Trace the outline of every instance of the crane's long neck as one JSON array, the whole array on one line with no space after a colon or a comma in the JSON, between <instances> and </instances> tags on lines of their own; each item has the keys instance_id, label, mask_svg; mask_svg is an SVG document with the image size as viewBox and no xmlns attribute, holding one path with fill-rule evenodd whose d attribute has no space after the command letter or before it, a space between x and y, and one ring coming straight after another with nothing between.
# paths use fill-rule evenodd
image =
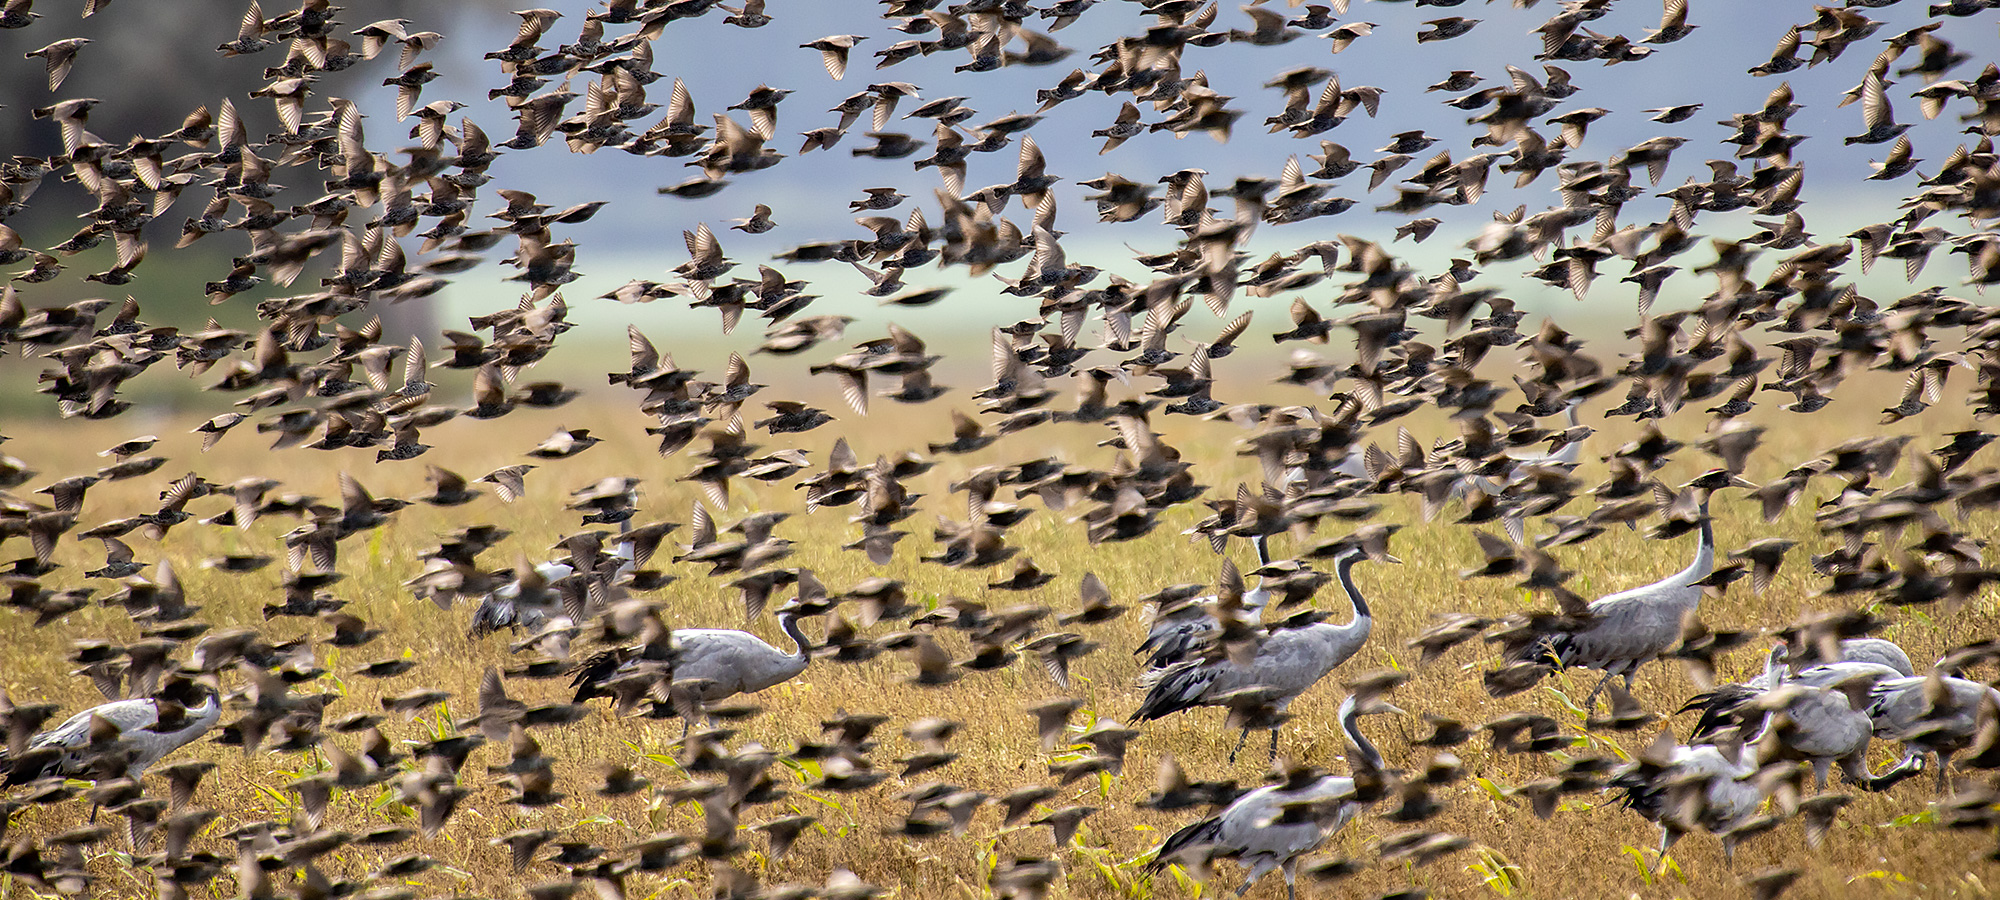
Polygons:
<instances>
[{"instance_id":1,"label":"crane's long neck","mask_svg":"<svg viewBox=\"0 0 2000 900\"><path fill-rule=\"evenodd\" d=\"M1708 502L1705 498L1700 507L1699 539L1693 561L1680 575L1678 583L1685 585L1709 575L1714 570L1714 537Z\"/></svg>"},{"instance_id":2,"label":"crane's long neck","mask_svg":"<svg viewBox=\"0 0 2000 900\"><path fill-rule=\"evenodd\" d=\"M1362 554L1354 553L1341 558L1336 564L1336 574L1353 608L1354 618L1343 628L1352 629L1366 629L1372 624L1372 616L1367 603L1355 585L1351 573L1353 567Z\"/></svg>"},{"instance_id":3,"label":"crane's long neck","mask_svg":"<svg viewBox=\"0 0 2000 900\"><path fill-rule=\"evenodd\" d=\"M795 652L788 655L795 661L802 662L808 659L811 645L803 633L795 614L784 614L779 617L779 625L784 632L795 644Z\"/></svg>"},{"instance_id":4,"label":"crane's long neck","mask_svg":"<svg viewBox=\"0 0 2000 900\"><path fill-rule=\"evenodd\" d=\"M1783 664L1788 654L1784 645L1780 644L1772 649L1767 657L1765 673L1765 682L1767 690L1775 690L1784 686L1787 673L1787 666Z\"/></svg>"},{"instance_id":5,"label":"crane's long neck","mask_svg":"<svg viewBox=\"0 0 2000 900\"><path fill-rule=\"evenodd\" d=\"M207 691L201 704L186 710L189 720L183 731L199 735L220 719L220 697L215 691Z\"/></svg>"},{"instance_id":6,"label":"crane's long neck","mask_svg":"<svg viewBox=\"0 0 2000 900\"><path fill-rule=\"evenodd\" d=\"M1355 746L1357 753L1357 770L1380 771L1385 768L1384 759L1376 747L1358 728L1358 711L1351 696L1344 704L1340 721L1344 731Z\"/></svg>"},{"instance_id":7,"label":"crane's long neck","mask_svg":"<svg viewBox=\"0 0 2000 900\"><path fill-rule=\"evenodd\" d=\"M1244 607L1253 610L1260 610L1269 603L1270 593L1266 587L1266 576L1259 575L1256 588L1246 593L1243 599ZM1256 551L1260 570L1270 564L1270 557L1266 535L1254 535L1251 540Z\"/></svg>"}]
</instances>

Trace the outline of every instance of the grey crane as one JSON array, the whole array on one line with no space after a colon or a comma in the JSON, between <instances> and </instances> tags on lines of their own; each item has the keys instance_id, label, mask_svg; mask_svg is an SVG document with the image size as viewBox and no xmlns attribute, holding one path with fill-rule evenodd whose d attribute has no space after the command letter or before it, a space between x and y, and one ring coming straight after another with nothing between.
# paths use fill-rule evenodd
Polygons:
<instances>
[{"instance_id":1,"label":"grey crane","mask_svg":"<svg viewBox=\"0 0 2000 900\"><path fill-rule=\"evenodd\" d=\"M778 627L795 643L795 652L787 653L745 631L732 629L690 628L672 630L668 644L671 650L663 654L644 651L635 656L607 650L594 655L578 666L572 684L576 689L574 703L611 693L609 685L622 677L664 664L675 689L694 702L708 704L739 694L756 693L796 677L809 666L811 644L800 629L799 619L808 613L808 608L794 604L777 610ZM692 722L683 711L684 727Z\"/></svg>"},{"instance_id":2,"label":"grey crane","mask_svg":"<svg viewBox=\"0 0 2000 900\"><path fill-rule=\"evenodd\" d=\"M1725 855L1733 858L1734 843L1725 834L1747 821L1761 805L1764 794L1748 780L1757 770L1757 765L1737 748L1728 752L1713 744L1681 745L1666 731L1634 762L1624 766L1606 785L1621 792L1626 806L1661 826L1660 863L1664 862L1668 850L1684 833L1697 827L1724 836Z\"/></svg>"},{"instance_id":3,"label":"grey crane","mask_svg":"<svg viewBox=\"0 0 2000 900\"><path fill-rule=\"evenodd\" d=\"M1784 675L1781 682L1770 667L1744 682L1721 685L1690 699L1679 712L1699 711L1700 715L1690 739L1704 739L1745 722L1744 713L1757 711L1749 708L1752 702L1775 687L1788 684L1808 688L1834 688L1843 685L1899 679L1908 675L1908 671L1877 661L1883 659L1907 661L1896 644L1880 639L1848 639L1840 642L1841 660L1808 666Z\"/></svg>"},{"instance_id":4,"label":"grey crane","mask_svg":"<svg viewBox=\"0 0 2000 900\"><path fill-rule=\"evenodd\" d=\"M1909 765L1921 768L1923 755L1934 755L1938 766L1938 790L1944 791L1951 755L1969 746L1977 732L1981 705L1989 701L2000 702L2000 691L1976 681L1945 675L1942 671L1933 671L1929 676L1896 678L1879 681L1873 688L1868 712L1877 736L1902 742L1906 753L1898 768Z\"/></svg>"},{"instance_id":5,"label":"grey crane","mask_svg":"<svg viewBox=\"0 0 2000 900\"><path fill-rule=\"evenodd\" d=\"M1768 712L1753 740L1765 758L1802 759L1811 763L1818 788L1825 788L1830 766L1837 761L1848 781L1867 790L1880 791L1921 769L1921 764L1907 761L1879 778L1868 771L1866 755L1874 730L1868 711L1871 689L1894 670L1865 661L1818 668L1792 676L1786 664L1788 649L1781 642L1770 651L1763 679L1767 687L1750 705Z\"/></svg>"},{"instance_id":6,"label":"grey crane","mask_svg":"<svg viewBox=\"0 0 2000 900\"><path fill-rule=\"evenodd\" d=\"M559 596L543 589L577 573L572 561L548 560L533 565L531 578L527 572L516 572L515 578L483 596L472 617L467 633L476 638L504 629L517 628L532 634L539 633L550 626L577 624L576 617L559 602L551 602ZM630 520L619 521L619 537L613 545L611 568L604 579L607 584L615 584L621 576L636 567L637 549L632 537Z\"/></svg>"},{"instance_id":7,"label":"grey crane","mask_svg":"<svg viewBox=\"0 0 2000 900\"><path fill-rule=\"evenodd\" d=\"M1385 767L1380 751L1357 729L1359 715L1402 711L1379 701L1362 710L1352 694L1343 701L1338 712L1339 723L1356 750L1353 776L1301 774L1282 783L1269 785L1244 793L1217 814L1177 830L1158 847L1153 865L1157 867L1191 852L1236 858L1249 872L1235 893L1240 897L1272 869L1281 869L1286 883L1288 900L1296 899L1296 869L1299 858L1322 844L1366 806L1357 778L1380 777ZM1287 814L1299 807L1310 807L1315 811L1300 822Z\"/></svg>"},{"instance_id":8,"label":"grey crane","mask_svg":"<svg viewBox=\"0 0 2000 900\"><path fill-rule=\"evenodd\" d=\"M554 619L563 615L558 605L547 602L545 592L531 588L525 591L529 599L523 600L525 573L516 573L516 577L483 596L472 617L467 633L474 637L480 637L503 629L518 628L531 633L539 632ZM566 563L554 561L543 561L532 566L533 577L545 586L574 574L574 568Z\"/></svg>"},{"instance_id":9,"label":"grey crane","mask_svg":"<svg viewBox=\"0 0 2000 900\"><path fill-rule=\"evenodd\" d=\"M1905 677L1914 675L1914 668L1906 652L1894 642L1883 638L1847 638L1838 642L1839 659L1834 662L1869 663L1886 667ZM1808 643L1805 661L1812 661L1816 655L1812 645Z\"/></svg>"},{"instance_id":10,"label":"grey crane","mask_svg":"<svg viewBox=\"0 0 2000 900\"><path fill-rule=\"evenodd\" d=\"M1199 707L1227 705L1244 690L1265 690L1275 713L1281 714L1291 702L1361 650L1372 630L1372 614L1352 578L1352 567L1367 554L1361 547L1351 544L1335 552L1335 572L1353 607L1353 618L1341 625L1322 622L1295 628L1283 628L1264 635L1252 658L1240 662L1217 652L1142 674L1140 684L1148 693L1133 717L1140 722ZM1246 725L1230 758L1232 762L1246 740L1251 726ZM1278 724L1272 724L1271 755L1275 760Z\"/></svg>"},{"instance_id":11,"label":"grey crane","mask_svg":"<svg viewBox=\"0 0 2000 900\"><path fill-rule=\"evenodd\" d=\"M1210 595L1171 607L1159 614L1152 623L1147 637L1134 653L1150 653L1145 663L1147 669L1160 669L1191 658L1199 652L1219 629L1218 623L1208 607L1217 597ZM1257 588L1242 593L1241 604L1244 612L1253 618L1259 616L1272 597L1260 576ZM1254 535L1251 539L1261 568L1271 563L1266 535Z\"/></svg>"},{"instance_id":12,"label":"grey crane","mask_svg":"<svg viewBox=\"0 0 2000 900\"><path fill-rule=\"evenodd\" d=\"M21 756L9 760L0 747L0 768L5 768L7 785L22 784L53 776L99 779L122 777L137 780L152 764L210 730L220 718L220 698L214 689L185 679L174 679L154 697L112 701L79 712L57 727L31 736Z\"/></svg>"},{"instance_id":13,"label":"grey crane","mask_svg":"<svg viewBox=\"0 0 2000 900\"><path fill-rule=\"evenodd\" d=\"M1574 667L1596 669L1605 673L1584 701L1586 709L1594 709L1595 700L1612 677L1622 675L1630 692L1638 668L1672 649L1680 639L1683 617L1698 606L1704 589L1696 583L1714 570L1715 543L1706 494L1699 504L1699 537L1692 562L1683 570L1654 583L1601 597L1588 605L1587 623L1580 628L1545 635L1526 644L1515 656L1516 660L1543 662L1559 670Z\"/></svg>"}]
</instances>

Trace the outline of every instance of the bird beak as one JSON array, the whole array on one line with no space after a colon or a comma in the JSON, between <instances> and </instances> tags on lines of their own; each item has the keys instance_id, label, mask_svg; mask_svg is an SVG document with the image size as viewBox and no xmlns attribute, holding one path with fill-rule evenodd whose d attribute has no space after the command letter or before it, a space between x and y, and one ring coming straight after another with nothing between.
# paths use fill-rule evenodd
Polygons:
<instances>
[{"instance_id":1,"label":"bird beak","mask_svg":"<svg viewBox=\"0 0 2000 900\"><path fill-rule=\"evenodd\" d=\"M1394 564L1402 564L1403 560L1391 554L1384 553L1381 558L1381 561Z\"/></svg>"}]
</instances>

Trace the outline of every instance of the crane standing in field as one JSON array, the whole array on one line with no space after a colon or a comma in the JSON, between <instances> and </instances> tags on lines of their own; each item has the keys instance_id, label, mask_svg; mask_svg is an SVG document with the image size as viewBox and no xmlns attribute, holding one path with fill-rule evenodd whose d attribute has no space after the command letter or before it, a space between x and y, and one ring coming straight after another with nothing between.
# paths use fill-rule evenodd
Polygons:
<instances>
[{"instance_id":1,"label":"crane standing in field","mask_svg":"<svg viewBox=\"0 0 2000 900\"><path fill-rule=\"evenodd\" d=\"M1229 636L1219 633L1208 654L1145 673L1140 680L1147 693L1133 719L1143 721L1202 706L1228 705L1243 691L1265 690L1275 713L1281 714L1291 702L1361 650L1372 630L1372 614L1352 578L1352 567L1368 554L1361 546L1351 544L1336 551L1335 572L1353 607L1353 618L1346 624L1317 623L1301 627L1281 628L1260 636L1250 659L1236 659L1228 650ZM1247 740L1250 728L1247 724L1230 756L1231 762ZM1272 723L1271 758L1276 757L1278 723Z\"/></svg>"},{"instance_id":2,"label":"crane standing in field","mask_svg":"<svg viewBox=\"0 0 2000 900\"><path fill-rule=\"evenodd\" d=\"M1980 708L1990 705L2000 710L2000 690L1977 681L1947 675L1936 669L1928 676L1885 679L1874 685L1867 710L1877 736L1903 742L1905 755L1895 768L1913 767L1920 770L1925 755L1935 756L1937 767L1937 790L1945 791L1952 755L1973 746L1985 715Z\"/></svg>"},{"instance_id":3,"label":"crane standing in field","mask_svg":"<svg viewBox=\"0 0 2000 900\"><path fill-rule=\"evenodd\" d=\"M1831 688L1850 682L1860 684L1871 678L1874 684L1903 679L1911 674L1907 657L1895 643L1879 638L1844 639L1838 643L1840 659L1814 663L1795 670L1773 668L1768 659L1766 669L1744 682L1720 685L1689 700L1679 712L1699 711L1699 718L1689 739L1702 740L1741 725L1746 735L1757 731L1758 722L1753 720L1754 714L1767 711L1754 702L1777 688L1792 685L1810 689ZM1808 642L1809 660L1819 655ZM1778 659L1789 663L1790 647Z\"/></svg>"},{"instance_id":4,"label":"crane standing in field","mask_svg":"<svg viewBox=\"0 0 2000 900\"><path fill-rule=\"evenodd\" d=\"M1698 541L1693 559L1685 569L1654 583L1602 597L1589 603L1582 627L1546 633L1528 641L1511 654L1514 661L1541 662L1557 670L1578 667L1601 670L1604 674L1585 700L1585 709L1594 709L1595 700L1613 676L1623 676L1628 693L1640 667L1666 653L1679 642L1684 617L1697 608L1705 589L1697 583L1714 571L1715 543L1709 508L1709 492L1724 486L1746 486L1750 483L1719 469L1692 481L1686 486L1698 491Z\"/></svg>"},{"instance_id":5,"label":"crane standing in field","mask_svg":"<svg viewBox=\"0 0 2000 900\"><path fill-rule=\"evenodd\" d=\"M1894 642L1884 638L1848 638L1837 641L1838 658L1834 660L1821 660L1816 644L1806 643L1800 662L1805 665L1818 665L1842 662L1865 663L1887 667L1902 677L1914 676L1914 668L1906 652Z\"/></svg>"},{"instance_id":6,"label":"crane standing in field","mask_svg":"<svg viewBox=\"0 0 2000 900\"><path fill-rule=\"evenodd\" d=\"M1529 479L1531 470L1540 469L1555 469L1564 472L1573 472L1580 461L1584 439L1594 432L1580 423L1578 411L1584 400L1575 397L1564 404L1568 430L1558 435L1564 442L1551 452L1540 454L1509 455L1510 463L1506 474L1498 481L1482 477L1470 477L1464 482L1497 497ZM1525 520L1518 508L1509 508L1501 517L1502 525L1513 540L1520 543L1525 532Z\"/></svg>"},{"instance_id":7,"label":"crane standing in field","mask_svg":"<svg viewBox=\"0 0 2000 900\"><path fill-rule=\"evenodd\" d=\"M1723 846L1725 856L1733 859L1735 840L1726 834L1749 819L1761 804L1765 794L1749 780L1759 767L1739 749L1728 752L1713 744L1679 745L1669 732L1662 732L1658 740L1610 780L1606 787L1622 791L1624 804L1661 827L1662 835L1656 869L1665 862L1668 850L1685 833L1696 828L1725 836Z\"/></svg>"},{"instance_id":8,"label":"crane standing in field","mask_svg":"<svg viewBox=\"0 0 2000 900\"><path fill-rule=\"evenodd\" d=\"M1817 787L1824 789L1831 764L1838 763L1847 781L1866 790L1881 791L1922 769L1920 759L1910 757L1881 777L1869 773L1866 759L1874 725L1867 711L1873 686L1892 675L1894 670L1874 663L1854 662L1833 666L1817 667L1793 674L1786 664L1788 650L1782 642L1771 650L1763 678L1766 690L1749 702L1767 713L1751 742L1761 748L1765 762L1772 758L1807 760L1813 767Z\"/></svg>"},{"instance_id":9,"label":"crane standing in field","mask_svg":"<svg viewBox=\"0 0 2000 900\"><path fill-rule=\"evenodd\" d=\"M9 786L52 777L106 779L122 777L138 780L151 765L210 730L220 718L220 698L213 688L184 678L173 678L153 697L112 701L79 712L57 727L28 737L23 751L16 756L0 748L0 765ZM17 709L10 702L5 706L10 727Z\"/></svg>"},{"instance_id":10,"label":"crane standing in field","mask_svg":"<svg viewBox=\"0 0 2000 900\"><path fill-rule=\"evenodd\" d=\"M486 594L475 609L468 630L469 637L478 638L506 628L516 628L535 635L551 625L576 625L579 614L591 611L588 601L572 605L562 601L562 593L549 587L578 573L577 564L588 560L601 562L597 571L582 572L586 583L574 586L573 596L587 598L595 594L614 599L622 595L620 579L644 561L629 516L619 519L619 530L608 557L589 552L581 557L574 548L565 559L518 566L513 579ZM636 506L638 499L635 482L627 479L622 491L605 494L624 506Z\"/></svg>"},{"instance_id":11,"label":"crane standing in field","mask_svg":"<svg viewBox=\"0 0 2000 900\"><path fill-rule=\"evenodd\" d=\"M639 649L615 648L596 653L577 667L573 680L574 702L581 703L593 697L613 695L616 683L628 676L647 676L649 668L670 678L670 689L693 703L708 704L739 694L756 693L798 676L809 666L811 645L799 627L799 620L809 609L794 604L776 611L779 627L795 644L795 652L787 653L742 630L700 628L674 629L665 643L642 638ZM690 711L683 707L684 735L691 722Z\"/></svg>"},{"instance_id":12,"label":"crane standing in field","mask_svg":"<svg viewBox=\"0 0 2000 900\"><path fill-rule=\"evenodd\" d=\"M1244 794L1215 815L1177 830L1156 851L1153 865L1157 867L1190 853L1234 857L1249 870L1236 895L1241 896L1273 869L1281 869L1286 883L1288 900L1295 900L1298 857L1321 845L1366 806L1357 780L1370 777L1379 778L1385 769L1383 756L1358 729L1358 715L1401 711L1378 701L1366 709L1358 708L1356 697L1350 694L1339 707L1338 722L1356 750L1353 776L1316 775L1310 770L1295 771L1285 782L1265 786ZM1288 813L1295 807L1314 807L1316 813L1296 822Z\"/></svg>"}]
</instances>

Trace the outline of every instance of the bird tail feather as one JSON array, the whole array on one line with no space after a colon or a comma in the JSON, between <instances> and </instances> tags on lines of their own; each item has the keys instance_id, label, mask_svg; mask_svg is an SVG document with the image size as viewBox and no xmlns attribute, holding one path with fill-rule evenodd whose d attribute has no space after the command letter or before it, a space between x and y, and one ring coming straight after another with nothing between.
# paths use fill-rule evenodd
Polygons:
<instances>
[{"instance_id":1,"label":"bird tail feather","mask_svg":"<svg viewBox=\"0 0 2000 900\"><path fill-rule=\"evenodd\" d=\"M1188 661L1162 669L1150 671L1141 677L1140 686L1148 692L1134 715L1136 721L1152 720L1199 705L1197 701L1213 679L1213 675L1202 668L1197 661Z\"/></svg>"},{"instance_id":2,"label":"bird tail feather","mask_svg":"<svg viewBox=\"0 0 2000 900\"><path fill-rule=\"evenodd\" d=\"M1155 872L1172 863L1188 849L1216 842L1220 836L1221 821L1219 816L1204 819L1183 827L1168 837L1156 851L1152 860L1145 865L1145 871Z\"/></svg>"},{"instance_id":3,"label":"bird tail feather","mask_svg":"<svg viewBox=\"0 0 2000 900\"><path fill-rule=\"evenodd\" d=\"M571 686L576 689L572 703L582 703L593 697L605 694L599 686L616 672L621 663L619 655L613 650L604 650L589 656L572 670Z\"/></svg>"}]
</instances>

